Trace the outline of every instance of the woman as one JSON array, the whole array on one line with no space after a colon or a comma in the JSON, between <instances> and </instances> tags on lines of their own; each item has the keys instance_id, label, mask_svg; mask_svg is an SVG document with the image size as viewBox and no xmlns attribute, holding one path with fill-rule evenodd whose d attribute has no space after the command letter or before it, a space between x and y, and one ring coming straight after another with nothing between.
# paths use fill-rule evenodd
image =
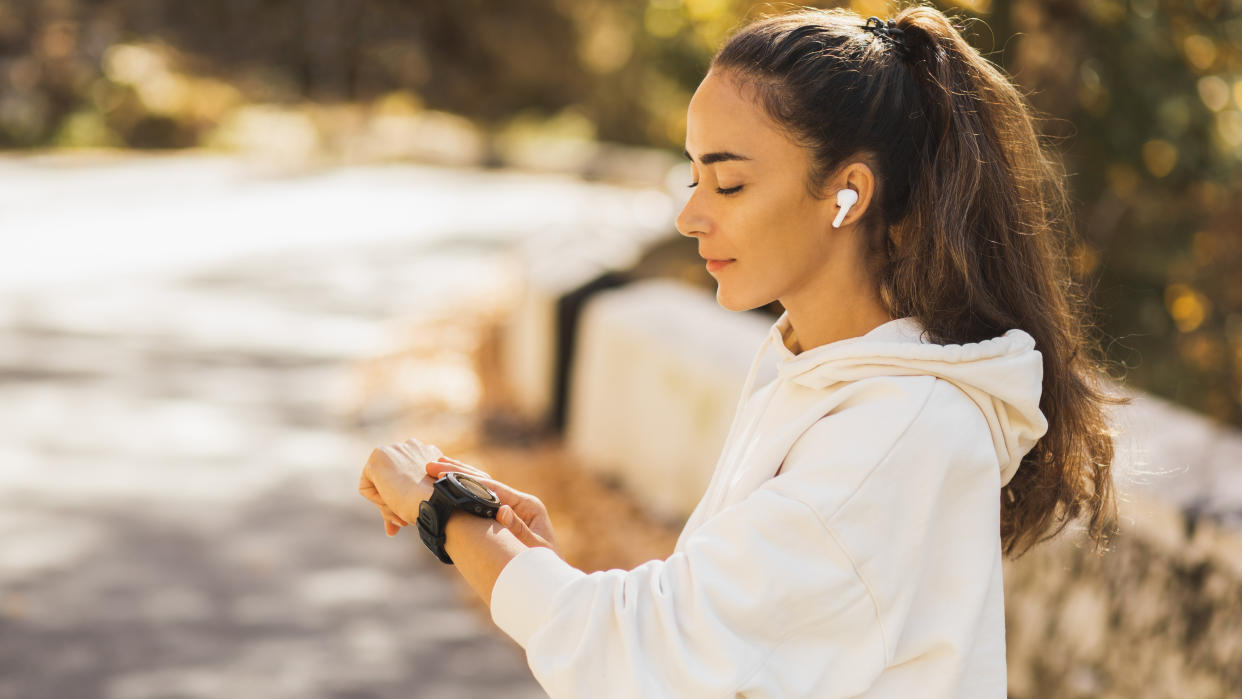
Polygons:
<instances>
[{"instance_id":1,"label":"woman","mask_svg":"<svg viewBox=\"0 0 1242 699\"><path fill-rule=\"evenodd\" d=\"M390 535L413 520L434 479L450 472L473 474L501 496L498 518L449 517L444 548L490 608L495 622L525 648L534 676L555 697L1004 697L1006 690L1001 554L1018 555L1080 515L1101 546L1115 509L1104 405L1117 400L1102 392L1063 257L1067 201L1062 176L1039 142L1021 94L933 8L908 7L887 23L843 10L805 11L760 20L742 29L720 50L689 104L686 141L695 190L675 223L682 234L696 239L726 309L741 311L779 300L784 309L754 361L772 346L780 357L778 378L752 392L754 365L712 481L669 557L633 568L585 574L560 559L548 515L537 499L490 480L480 470L447 458L423 465L398 446L376 450L364 469L360 491L379 506Z\"/></svg>"}]
</instances>

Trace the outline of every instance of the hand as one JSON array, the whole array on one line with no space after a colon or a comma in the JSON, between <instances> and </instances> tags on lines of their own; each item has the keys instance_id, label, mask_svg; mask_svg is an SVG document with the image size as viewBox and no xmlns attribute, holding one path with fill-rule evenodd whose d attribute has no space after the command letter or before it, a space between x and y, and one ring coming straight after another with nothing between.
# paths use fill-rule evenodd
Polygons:
<instances>
[{"instance_id":1,"label":"hand","mask_svg":"<svg viewBox=\"0 0 1242 699\"><path fill-rule=\"evenodd\" d=\"M477 468L443 455L439 460L426 465L427 474L437 480L447 472L455 471L472 477L496 493L502 504L497 514L496 520L508 529L525 545L547 547L560 555L551 521L545 506L537 497L515 489L491 478L488 474Z\"/></svg>"},{"instance_id":2,"label":"hand","mask_svg":"<svg viewBox=\"0 0 1242 699\"><path fill-rule=\"evenodd\" d=\"M377 505L384 520L386 534L391 537L410 523L417 520L419 503L430 498L434 482L450 471L455 471L475 478L496 493L502 504L496 520L511 531L526 546L543 546L559 553L553 528L545 506L537 497L512 488L493 479L480 469L448 457L442 457L437 461L419 464L421 460L409 446L403 443L378 448L372 451L362 471L359 488L362 496Z\"/></svg>"},{"instance_id":3,"label":"hand","mask_svg":"<svg viewBox=\"0 0 1242 699\"><path fill-rule=\"evenodd\" d=\"M391 537L403 527L417 520L420 502L429 499L433 491L434 480L427 475L425 463L407 443L378 447L372 451L363 469L360 481L359 492L363 497L377 505L384 520L386 534Z\"/></svg>"}]
</instances>

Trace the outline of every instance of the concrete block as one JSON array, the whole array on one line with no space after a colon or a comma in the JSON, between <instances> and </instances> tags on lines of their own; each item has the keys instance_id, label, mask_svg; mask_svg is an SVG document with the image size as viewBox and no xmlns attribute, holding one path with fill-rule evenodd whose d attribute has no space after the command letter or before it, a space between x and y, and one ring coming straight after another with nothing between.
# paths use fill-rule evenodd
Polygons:
<instances>
[{"instance_id":1,"label":"concrete block","mask_svg":"<svg viewBox=\"0 0 1242 699\"><path fill-rule=\"evenodd\" d=\"M605 273L608 269L602 254L592 255L583 250L589 243L579 240L577 244L555 245L532 243L517 247L511 252L513 263L519 270L520 284L519 297L504 325L503 354L504 379L515 408L523 417L541 423L546 421L554 408L559 343L557 306L561 298ZM632 262L633 251L627 251L622 263Z\"/></svg>"},{"instance_id":2,"label":"concrete block","mask_svg":"<svg viewBox=\"0 0 1242 699\"><path fill-rule=\"evenodd\" d=\"M568 413L565 436L567 448L588 467L617 479L638 497L657 515L671 520L687 518L702 495L714 469L736 407L747 370L772 321L764 314L731 312L719 306L712 293L677 282L659 279L636 282L620 289L601 292L584 305L578 326L577 349L570 370ZM775 376L775 352L769 353L757 385Z\"/></svg>"},{"instance_id":3,"label":"concrete block","mask_svg":"<svg viewBox=\"0 0 1242 699\"><path fill-rule=\"evenodd\" d=\"M507 318L502 322L501 361L505 391L518 414L529 421L561 427L567 366L572 354L572 333L580 303L598 288L606 288L628 281L626 271L634 267L646 249L668 233L635 224L624 230L615 226L586 232L580 229L547 232L540 236L523 240L510 250L508 261L517 272L518 295Z\"/></svg>"}]
</instances>

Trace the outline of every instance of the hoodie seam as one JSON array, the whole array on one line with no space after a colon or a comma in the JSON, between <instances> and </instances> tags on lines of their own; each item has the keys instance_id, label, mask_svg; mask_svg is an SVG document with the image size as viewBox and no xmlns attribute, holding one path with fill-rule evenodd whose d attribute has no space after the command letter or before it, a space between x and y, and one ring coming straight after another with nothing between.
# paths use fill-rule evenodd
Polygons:
<instances>
[{"instance_id":1,"label":"hoodie seam","mask_svg":"<svg viewBox=\"0 0 1242 699\"><path fill-rule=\"evenodd\" d=\"M889 458L927 408L936 383L936 377L932 377L932 383L915 413L899 435L875 464L841 503L826 519L815 508L811 507L827 532L850 562L855 574L871 599L876 613L886 664L891 661L890 650L885 631L879 602L868 580L859 567L849 547L837 535L831 523L850 503L861 489Z\"/></svg>"},{"instance_id":2,"label":"hoodie seam","mask_svg":"<svg viewBox=\"0 0 1242 699\"><path fill-rule=\"evenodd\" d=\"M832 528L823 518L816 508L803 500L780 493L773 493L778 497L803 506L815 517L827 535L848 561L855 578L864 589L872 605L880 638L885 665L890 661L889 649L877 597L863 575L850 551L840 539ZM744 687L766 667L777 651L791 640L800 631L807 626L820 620L820 616L807 616L802 622L792 625L785 634L769 647L755 667L727 696L733 696Z\"/></svg>"},{"instance_id":3,"label":"hoodie seam","mask_svg":"<svg viewBox=\"0 0 1242 699\"><path fill-rule=\"evenodd\" d=\"M890 653L883 622L879 601L872 588L857 563L851 551L839 537L835 531L816 508L802 500L785 495L783 497L806 507L817 519L829 537L849 562L855 577L866 592L872 604L880 636L883 654L886 666L890 661ZM767 662L772 652L792 636L794 632L817 618L809 618L802 623L797 625L771 649L760 666L746 678L748 682Z\"/></svg>"},{"instance_id":4,"label":"hoodie seam","mask_svg":"<svg viewBox=\"0 0 1242 699\"><path fill-rule=\"evenodd\" d=\"M922 400L919 406L907 424L889 446L884 453L868 471L848 495L833 511L827 518L828 522L834 520L842 510L846 508L861 489L890 457L898 446L903 441L910 430L926 410L938 379L929 375L921 375L932 379L931 385Z\"/></svg>"}]
</instances>

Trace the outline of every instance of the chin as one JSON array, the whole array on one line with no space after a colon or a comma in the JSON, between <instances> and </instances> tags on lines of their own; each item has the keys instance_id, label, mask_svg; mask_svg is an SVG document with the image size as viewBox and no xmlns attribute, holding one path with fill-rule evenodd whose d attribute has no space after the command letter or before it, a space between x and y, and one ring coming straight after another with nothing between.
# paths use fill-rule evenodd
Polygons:
<instances>
[{"instance_id":1,"label":"chin","mask_svg":"<svg viewBox=\"0 0 1242 699\"><path fill-rule=\"evenodd\" d=\"M750 310L764 306L775 299L766 299L755 297L749 298L729 293L723 284L718 284L716 297L719 305L728 310L737 312Z\"/></svg>"}]
</instances>

